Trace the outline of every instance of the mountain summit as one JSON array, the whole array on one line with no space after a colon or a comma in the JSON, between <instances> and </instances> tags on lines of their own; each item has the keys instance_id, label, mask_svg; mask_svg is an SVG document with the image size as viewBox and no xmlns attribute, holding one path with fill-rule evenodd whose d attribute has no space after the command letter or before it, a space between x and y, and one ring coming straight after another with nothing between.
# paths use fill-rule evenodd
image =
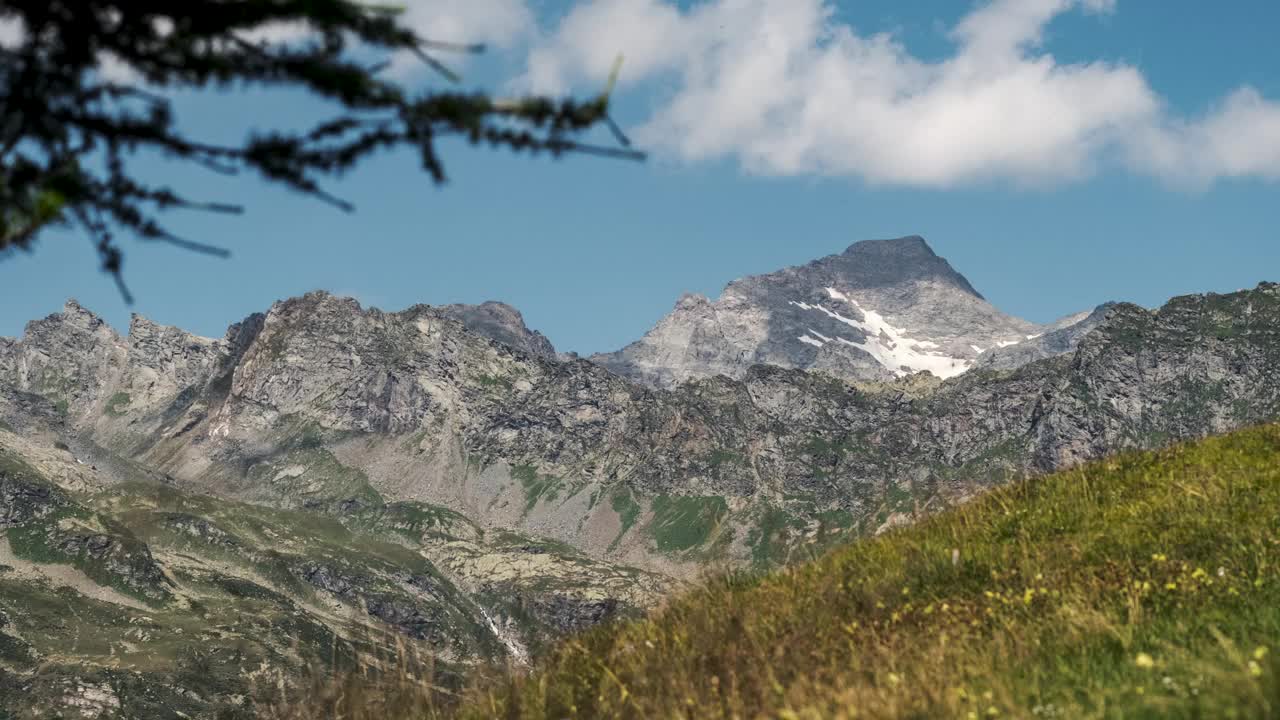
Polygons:
<instances>
[{"instance_id":1,"label":"mountain summit","mask_svg":"<svg viewBox=\"0 0 1280 720\"><path fill-rule=\"evenodd\" d=\"M968 371L983 354L1036 339L1048 329L1061 329L1061 324L1042 326L1005 314L993 306L919 235L854 243L845 252L767 274L743 278L729 283L716 301L690 294L640 340L618 351L591 358L622 376L656 387L672 387L686 380L721 375L740 378L755 364L818 370L851 380L888 380L924 370L944 379ZM1048 345L1026 354L1032 359L1054 354Z\"/></svg>"},{"instance_id":2,"label":"mountain summit","mask_svg":"<svg viewBox=\"0 0 1280 720\"><path fill-rule=\"evenodd\" d=\"M893 239L860 241L849 246L844 253L816 261L810 265L824 263L838 267L846 282L865 287L886 286L916 280L931 280L949 284L980 299L984 299L961 274L954 270L948 262L936 254L923 237L912 235Z\"/></svg>"}]
</instances>

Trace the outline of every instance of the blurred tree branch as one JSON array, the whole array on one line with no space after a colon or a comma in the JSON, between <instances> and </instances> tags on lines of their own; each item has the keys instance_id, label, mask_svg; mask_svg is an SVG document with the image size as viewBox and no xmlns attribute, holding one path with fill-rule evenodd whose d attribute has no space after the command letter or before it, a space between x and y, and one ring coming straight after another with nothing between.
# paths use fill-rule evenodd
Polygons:
<instances>
[{"instance_id":1,"label":"blurred tree branch","mask_svg":"<svg viewBox=\"0 0 1280 720\"><path fill-rule=\"evenodd\" d=\"M587 100L539 98L496 99L486 94L451 91L414 92L381 74L386 62L369 66L367 55L411 52L449 81L458 79L434 54L438 52L482 52L482 46L457 45L424 38L400 22L397 8L341 0L0 0L0 20L18 39L0 44L0 252L30 248L38 235L52 224L76 224L91 236L104 270L112 274L127 300L117 231L206 253L224 255L223 249L175 236L158 220L161 212L179 208L239 214L240 206L192 200L174 189L133 175L126 162L141 150L155 151L224 175L252 171L270 182L350 211L352 205L326 192L321 182L347 172L378 151L407 146L415 150L426 173L438 184L447 178L436 140L458 135L475 144L556 156L574 152L642 160L609 117L609 99L617 66L605 92ZM207 144L179 130L168 94L173 91L255 87L302 89L335 105L335 113L307 130L275 130L254 134L238 145ZM619 145L601 146L581 142L584 132L605 123ZM261 40L274 28L306 28L287 42Z\"/></svg>"}]
</instances>

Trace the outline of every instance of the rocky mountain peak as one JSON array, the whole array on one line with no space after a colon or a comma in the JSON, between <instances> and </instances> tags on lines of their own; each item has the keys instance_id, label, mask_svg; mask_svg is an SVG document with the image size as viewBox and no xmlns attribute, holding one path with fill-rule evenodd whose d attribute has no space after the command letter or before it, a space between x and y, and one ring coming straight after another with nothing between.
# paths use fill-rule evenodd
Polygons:
<instances>
[{"instance_id":1,"label":"rocky mountain peak","mask_svg":"<svg viewBox=\"0 0 1280 720\"><path fill-rule=\"evenodd\" d=\"M494 301L488 301L478 305L454 304L438 307L437 311L460 322L467 330L526 353L546 358L556 358L556 351L552 343L540 332L528 328L521 313L515 308L507 304Z\"/></svg>"},{"instance_id":2,"label":"rocky mountain peak","mask_svg":"<svg viewBox=\"0 0 1280 720\"><path fill-rule=\"evenodd\" d=\"M106 326L105 321L99 316L84 307L74 298L69 298L64 305L61 313L48 316L45 320L65 324L79 329L93 331Z\"/></svg>"},{"instance_id":3,"label":"rocky mountain peak","mask_svg":"<svg viewBox=\"0 0 1280 720\"><path fill-rule=\"evenodd\" d=\"M466 331L513 349L544 358L556 358L556 350L548 338L540 332L528 328L521 313L515 308L505 303L494 301L487 301L480 304L453 304L441 306L415 305L398 312L387 312L374 307L364 308L357 299L347 296L336 295L322 290L315 290L300 296L275 302L263 321L266 325L295 322L309 313L316 313L334 323L392 322L396 319L416 319L420 317L434 317L456 322Z\"/></svg>"},{"instance_id":4,"label":"rocky mountain peak","mask_svg":"<svg viewBox=\"0 0 1280 720\"><path fill-rule=\"evenodd\" d=\"M865 261L880 258L898 260L924 260L938 257L926 240L917 234L897 238L864 240L855 242L848 246L842 255L859 257Z\"/></svg>"},{"instance_id":5,"label":"rocky mountain peak","mask_svg":"<svg viewBox=\"0 0 1280 720\"><path fill-rule=\"evenodd\" d=\"M710 306L713 302L704 295L697 293L690 293L686 292L678 299L675 306L677 309L681 308L685 308L689 309Z\"/></svg>"},{"instance_id":6,"label":"rocky mountain peak","mask_svg":"<svg viewBox=\"0 0 1280 720\"><path fill-rule=\"evenodd\" d=\"M364 310L360 302L355 298L344 295L337 295L324 290L312 290L301 296L297 296L280 300L273 304L267 315L273 314L278 310L285 314L292 314L309 310L317 310L327 312L349 312L360 313ZM372 311L379 312L376 308L371 308Z\"/></svg>"},{"instance_id":7,"label":"rocky mountain peak","mask_svg":"<svg viewBox=\"0 0 1280 720\"><path fill-rule=\"evenodd\" d=\"M856 242L843 252L770 273L733 280L715 301L688 294L642 339L617 352L597 355L592 358L622 376L657 387L672 387L684 381L721 374L738 379L754 364L818 370L850 380L889 380L925 370L943 379L968 371L983 353L1023 343L1047 332L1047 328L1007 315L990 305L970 283L918 235ZM1061 343L1051 343L1023 356L1047 357ZM1074 339L1078 335L1058 335L1058 339Z\"/></svg>"},{"instance_id":8,"label":"rocky mountain peak","mask_svg":"<svg viewBox=\"0 0 1280 720\"><path fill-rule=\"evenodd\" d=\"M943 258L937 255L922 236L915 235L892 239L859 241L851 245L841 254L826 259L854 285L888 285L913 280L936 280L949 283L980 299L984 298L972 285Z\"/></svg>"}]
</instances>

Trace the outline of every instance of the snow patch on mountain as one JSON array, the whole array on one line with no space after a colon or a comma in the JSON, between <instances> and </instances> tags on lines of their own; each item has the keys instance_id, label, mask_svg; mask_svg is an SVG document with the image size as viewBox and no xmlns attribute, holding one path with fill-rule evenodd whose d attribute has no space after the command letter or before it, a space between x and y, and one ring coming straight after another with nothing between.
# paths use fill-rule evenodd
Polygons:
<instances>
[{"instance_id":1,"label":"snow patch on mountain","mask_svg":"<svg viewBox=\"0 0 1280 720\"><path fill-rule=\"evenodd\" d=\"M835 288L827 287L825 291L830 299L849 304L863 316L862 320L853 319L820 304L791 301L792 305L808 311L818 311L860 332L864 336L861 342L838 336L834 339L841 344L857 348L867 353L898 377L925 370L941 378L953 377L967 371L973 363L968 359L953 357L934 350L939 346L935 342L909 337L908 329L895 327L876 311L864 307L852 298ZM798 338L803 342L820 348L832 340L811 330L815 334L823 341L805 336Z\"/></svg>"}]
</instances>

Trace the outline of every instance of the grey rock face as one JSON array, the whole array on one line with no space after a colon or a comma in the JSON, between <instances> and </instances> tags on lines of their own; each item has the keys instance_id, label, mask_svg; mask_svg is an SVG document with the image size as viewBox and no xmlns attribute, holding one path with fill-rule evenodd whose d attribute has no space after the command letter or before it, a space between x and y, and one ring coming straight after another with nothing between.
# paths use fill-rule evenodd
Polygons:
<instances>
[{"instance_id":1,"label":"grey rock face","mask_svg":"<svg viewBox=\"0 0 1280 720\"><path fill-rule=\"evenodd\" d=\"M1049 356L1079 343L1081 349L1005 370L997 363L940 383L915 376L867 386L775 366L754 366L738 380L711 377L670 392L637 386L588 361L560 362L489 341L444 312L421 305L396 314L362 309L354 301L318 293L280 303L216 342L137 322L128 342L94 331L84 351L99 364L71 367L58 393L81 398L117 398L125 387L132 400L77 412L79 430L190 487L288 507L360 509L401 499L443 504L487 526L558 538L595 557L607 556L657 569L666 562L655 544L665 496L717 498L730 513L800 495L866 519L879 511L888 484L959 496L990 480L990 473L1051 470L1119 449L1226 429L1273 416L1271 325L1280 327L1274 306L1275 285L1233 295L1180 298L1154 313L1129 305L1109 306L1045 332L1033 352ZM46 347L87 344L85 329L96 326L73 308L59 331L49 319L18 350L20 357L44 356ZM935 257L927 284L912 287L982 301ZM870 245L854 254L911 252L928 261L923 243ZM858 263L867 280L893 285L901 276ZM1205 335L1208 310L1189 312L1194 306L1220 308L1217 335ZM1117 336L1143 349L1136 357Z\"/></svg>"},{"instance_id":2,"label":"grey rock face","mask_svg":"<svg viewBox=\"0 0 1280 720\"><path fill-rule=\"evenodd\" d=\"M669 388L686 380L722 375L740 379L752 364L819 370L848 380L891 380L923 369L945 379L966 371L987 351L1019 344L1046 332L1045 328L1004 314L992 306L919 236L854 243L843 253L764 275L743 278L730 283L716 301L689 294L642 339L619 351L591 358L621 375L651 386Z\"/></svg>"},{"instance_id":3,"label":"grey rock face","mask_svg":"<svg viewBox=\"0 0 1280 720\"><path fill-rule=\"evenodd\" d=\"M135 313L131 319L127 342L128 391L131 396L130 402L150 404L153 397L166 398L187 388L200 386L207 381L220 361L230 355L229 342L199 337L173 327L159 325Z\"/></svg>"},{"instance_id":4,"label":"grey rock face","mask_svg":"<svg viewBox=\"0 0 1280 720\"><path fill-rule=\"evenodd\" d=\"M69 300L61 313L28 323L22 341L9 351L13 387L18 390L41 394L69 409L94 408L102 398L100 394L106 385L96 380L104 379L119 368L126 351L118 335L106 323L73 300Z\"/></svg>"},{"instance_id":5,"label":"grey rock face","mask_svg":"<svg viewBox=\"0 0 1280 720\"><path fill-rule=\"evenodd\" d=\"M0 469L0 529L15 527L25 523L48 515L67 503L61 492L52 486Z\"/></svg>"},{"instance_id":6,"label":"grey rock face","mask_svg":"<svg viewBox=\"0 0 1280 720\"><path fill-rule=\"evenodd\" d=\"M1171 422L1169 372L1196 384L1232 380L1231 401L1259 408L1239 417L1267 417L1269 391L1246 390L1270 372L1262 356L1242 365L1221 358L1264 348L1274 285L1239 294L1176 299L1156 313L1127 305L1105 306L1083 320L1070 318L1036 340L1035 353L1054 354L1081 342L1081 350L1006 370L996 364L934 386L911 377L865 388L774 366L745 369L739 382L713 377L670 393L634 385L588 361L561 362L491 342L439 309L418 306L396 314L364 309L351 300L318 293L276 304L267 314L235 327L225 340L206 340L138 320L124 342L77 307L37 324L15 351L29 369L67 362L61 385L44 386L44 396L115 399L124 391L131 399L71 410L77 429L185 482L298 506L362 507L380 499L431 500L498 526L551 534L598 553L616 538L586 539L575 530L583 519L618 515L589 496L622 484L644 497L664 493L755 498L825 485L823 500L852 504L863 481L923 473L937 464L963 464L1016 434L1028 454L1021 464L1046 469L1124 445L1127 434ZM921 292L941 289L980 302L980 298L918 242L856 245L854 255L894 256L906 252L933 264ZM1126 430L1101 432L1092 424L1118 411L1094 404L1074 415L1064 409L1083 401L1069 390L1076 386L1111 392L1147 392L1142 402L1117 400ZM1114 364L1123 345L1101 344L1120 329L1149 346L1143 360L1171 369L1155 374L1080 363L1097 355ZM1195 344L1206 320L1183 309L1197 303L1244 313L1252 326ZM858 464L823 468L801 447L810 442L863 445ZM1225 405L1168 433L1179 437L1231 427ZM902 275L859 262L852 265L866 280L894 285ZM901 453L881 439L897 431L908 438ZM555 503L525 495L554 485ZM82 358L63 358L49 350L75 346ZM1102 438L1083 449L1068 435ZM1225 312L1221 327L1234 328L1238 319Z\"/></svg>"},{"instance_id":7,"label":"grey rock face","mask_svg":"<svg viewBox=\"0 0 1280 720\"><path fill-rule=\"evenodd\" d=\"M0 380L8 384L15 382L16 361L15 358L18 346L16 338L0 337Z\"/></svg>"},{"instance_id":8,"label":"grey rock face","mask_svg":"<svg viewBox=\"0 0 1280 720\"><path fill-rule=\"evenodd\" d=\"M1001 369L1012 369L1042 359L1071 352L1088 333L1101 324L1114 303L1106 303L1089 312L1068 316L1043 327L1040 333L1029 337L1026 341L1007 347L998 347L981 354L975 362L974 367Z\"/></svg>"},{"instance_id":9,"label":"grey rock face","mask_svg":"<svg viewBox=\"0 0 1280 720\"><path fill-rule=\"evenodd\" d=\"M520 312L507 304L491 301L476 305L455 304L438 307L438 311L444 315L458 320L469 331L526 353L545 358L555 358L557 354L553 345L543 334L527 327Z\"/></svg>"}]
</instances>

